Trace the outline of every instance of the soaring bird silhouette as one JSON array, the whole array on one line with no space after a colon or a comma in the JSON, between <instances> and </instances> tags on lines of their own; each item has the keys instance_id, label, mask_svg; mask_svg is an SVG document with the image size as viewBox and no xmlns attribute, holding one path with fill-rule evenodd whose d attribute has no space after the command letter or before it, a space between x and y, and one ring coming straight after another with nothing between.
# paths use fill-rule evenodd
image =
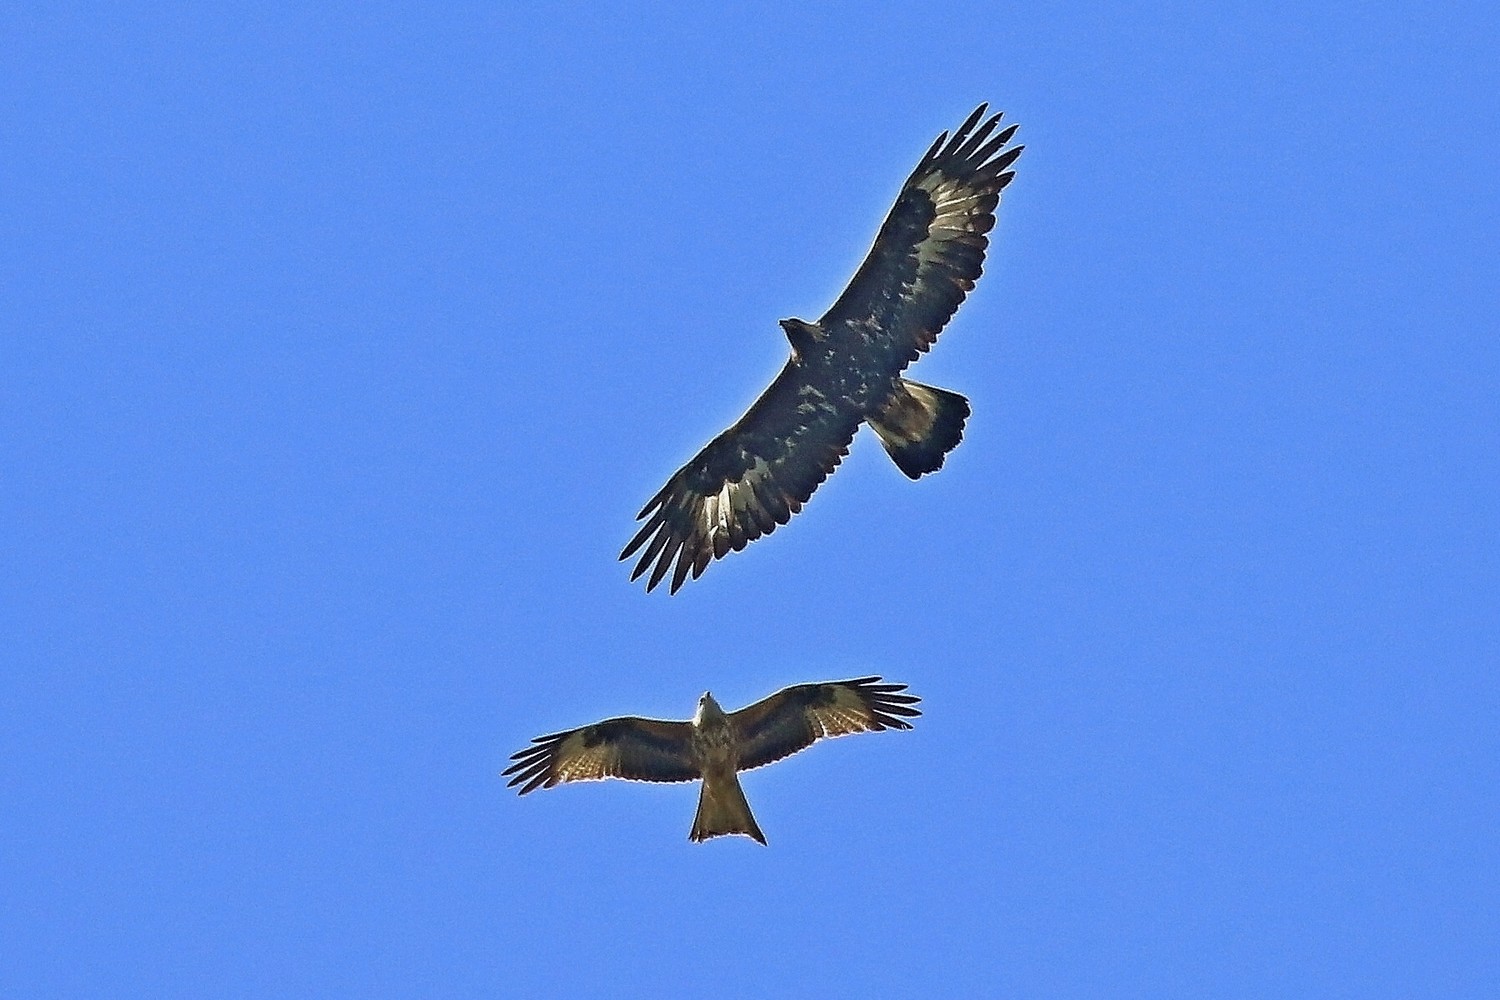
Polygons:
<instances>
[{"instance_id":1,"label":"soaring bird silhouette","mask_svg":"<svg viewBox=\"0 0 1500 1000\"><path fill-rule=\"evenodd\" d=\"M788 522L843 459L860 424L869 423L900 470L912 480L938 469L961 438L970 407L963 395L903 378L900 373L932 345L980 275L1000 193L1015 175L1009 169L1024 147L1007 147L1018 126L997 130L1002 114L983 120L987 106L981 104L951 136L941 133L907 180L863 264L833 306L815 323L790 318L779 322L791 344L791 357L775 380L743 416L677 471L636 517L646 521L620 555L622 561L640 552L631 580L649 571L648 592L672 570L671 593L675 593L690 574L695 580L711 562Z\"/></svg>"},{"instance_id":2,"label":"soaring bird silhouette","mask_svg":"<svg viewBox=\"0 0 1500 1000\"><path fill-rule=\"evenodd\" d=\"M709 692L702 694L691 722L622 717L533 739L532 745L512 755L513 762L503 773L522 794L564 782L615 777L642 781L675 782L701 779L700 799L689 839L699 841L726 834L744 834L764 845L766 841L751 812L737 776L738 772L768 764L804 749L820 738L872 731L913 728L904 718L919 716L918 697L903 693L907 685L882 683L878 675L845 681L790 686L742 710L725 714Z\"/></svg>"}]
</instances>

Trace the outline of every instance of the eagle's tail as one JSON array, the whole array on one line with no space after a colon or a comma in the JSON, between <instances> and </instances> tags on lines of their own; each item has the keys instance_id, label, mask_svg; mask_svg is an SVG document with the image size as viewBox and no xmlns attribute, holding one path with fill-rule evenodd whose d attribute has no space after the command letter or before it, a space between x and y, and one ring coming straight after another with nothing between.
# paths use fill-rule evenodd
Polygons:
<instances>
[{"instance_id":1,"label":"eagle's tail","mask_svg":"<svg viewBox=\"0 0 1500 1000\"><path fill-rule=\"evenodd\" d=\"M767 842L753 816L736 774L731 773L727 780L710 778L706 774L702 783L698 807L689 839L698 842L717 836L729 834L743 834L751 837L764 846Z\"/></svg>"},{"instance_id":2,"label":"eagle's tail","mask_svg":"<svg viewBox=\"0 0 1500 1000\"><path fill-rule=\"evenodd\" d=\"M889 455L905 475L912 479L937 470L943 465L946 456L961 440L965 422L971 411L967 399L958 393L899 378L897 390L879 414L868 419Z\"/></svg>"}]
</instances>

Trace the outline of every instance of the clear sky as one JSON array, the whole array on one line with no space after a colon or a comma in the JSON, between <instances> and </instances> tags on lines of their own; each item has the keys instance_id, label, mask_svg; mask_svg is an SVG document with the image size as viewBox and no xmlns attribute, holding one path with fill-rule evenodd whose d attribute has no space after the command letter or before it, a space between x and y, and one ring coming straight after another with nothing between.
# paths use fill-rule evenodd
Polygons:
<instances>
[{"instance_id":1,"label":"clear sky","mask_svg":"<svg viewBox=\"0 0 1500 1000\"><path fill-rule=\"evenodd\" d=\"M0 377L0 996L13 997L977 996L1064 997L1494 996L1500 977L1500 684L1498 209L1500 38L1489 4L1002 4L769 4L657 15L627 4L17 5L0 17ZM1026 149L1002 204L984 279L914 376L971 398L969 433L941 473L911 484L867 432L799 517L671 596L645 593L616 559L642 502L769 383L788 350L777 318L816 318L843 287L919 154L983 99L1019 122ZM625 713L685 719L705 688L734 709L787 684L872 673L910 684L925 700L917 729L825 743L744 780L769 848L736 837L690 845L693 788L605 782L516 797L497 773L532 736Z\"/></svg>"}]
</instances>

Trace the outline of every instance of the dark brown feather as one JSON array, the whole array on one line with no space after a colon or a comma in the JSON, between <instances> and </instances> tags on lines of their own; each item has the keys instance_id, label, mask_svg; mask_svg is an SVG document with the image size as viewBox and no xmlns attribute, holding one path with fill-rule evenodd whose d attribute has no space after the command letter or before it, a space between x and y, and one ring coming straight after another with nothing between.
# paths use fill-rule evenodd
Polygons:
<instances>
[{"instance_id":1,"label":"dark brown feather","mask_svg":"<svg viewBox=\"0 0 1500 1000\"><path fill-rule=\"evenodd\" d=\"M501 773L510 777L509 786L521 785L522 796L540 787L550 787L563 782L617 777L632 780L670 782L693 780L702 777L691 753L691 726L687 723L632 717L622 717L533 739L532 745L511 755L513 763Z\"/></svg>"},{"instance_id":2,"label":"dark brown feather","mask_svg":"<svg viewBox=\"0 0 1500 1000\"><path fill-rule=\"evenodd\" d=\"M768 764L804 749L821 738L889 729L911 729L911 724L898 717L914 717L922 714L914 707L921 699L905 692L905 684L882 684L879 675L845 681L791 686L729 716L740 737L740 769L750 769Z\"/></svg>"},{"instance_id":3,"label":"dark brown feather","mask_svg":"<svg viewBox=\"0 0 1500 1000\"><path fill-rule=\"evenodd\" d=\"M695 579L708 562L771 532L787 522L845 455L863 416L854 408L819 397L810 403L803 370L791 362L744 416L682 467L642 512L646 522L621 553L622 560L642 551L631 578L638 579L655 560L647 585L649 591L662 581L676 559L670 590L675 593L696 565Z\"/></svg>"}]
</instances>

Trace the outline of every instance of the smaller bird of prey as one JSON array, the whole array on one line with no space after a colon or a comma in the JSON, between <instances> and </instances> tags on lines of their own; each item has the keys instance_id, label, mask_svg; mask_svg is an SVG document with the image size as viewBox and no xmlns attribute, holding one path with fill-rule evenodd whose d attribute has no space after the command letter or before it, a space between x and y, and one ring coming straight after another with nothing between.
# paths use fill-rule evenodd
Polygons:
<instances>
[{"instance_id":1,"label":"smaller bird of prey","mask_svg":"<svg viewBox=\"0 0 1500 1000\"><path fill-rule=\"evenodd\" d=\"M763 766L805 749L820 738L875 731L913 728L904 718L919 716L918 697L903 693L907 685L882 683L878 675L851 680L797 685L782 690L744 709L726 714L707 691L700 697L695 715L690 722L623 717L534 739L530 746L512 755L513 762L504 772L511 786L521 785L520 794L566 782L616 777L639 781L676 782L701 779L699 803L689 839L696 842L727 834L745 834L763 845L767 843L752 814L737 777L739 771Z\"/></svg>"}]
</instances>

